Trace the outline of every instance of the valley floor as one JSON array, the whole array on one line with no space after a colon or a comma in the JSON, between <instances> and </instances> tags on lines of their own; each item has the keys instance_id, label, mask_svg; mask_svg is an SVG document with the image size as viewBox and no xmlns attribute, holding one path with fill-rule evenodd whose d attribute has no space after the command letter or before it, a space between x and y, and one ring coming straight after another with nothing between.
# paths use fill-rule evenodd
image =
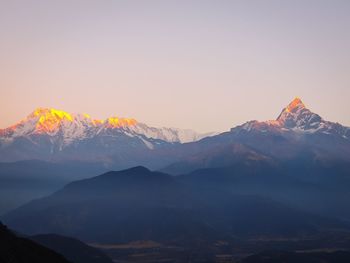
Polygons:
<instances>
[{"instance_id":1,"label":"valley floor","mask_svg":"<svg viewBox=\"0 0 350 263\"><path fill-rule=\"evenodd\" d=\"M319 262L332 263L337 261L326 260L323 254L328 255L342 251L346 254L341 255L350 261L350 233L344 233L340 235L338 233L333 235L317 236L297 239L289 238L277 238L273 239L269 238L264 238L244 240L222 240L214 241L210 243L198 240L197 242L183 246L176 242L166 243L160 243L148 240L119 244L89 244L102 250L112 258L115 263L147 263L156 262L160 263L179 262L212 262L223 263L230 262L234 263L247 262L253 263L258 262L278 262L274 257L281 257L280 253L286 253L285 258L290 257L291 262L296 262L289 253L294 252L298 257L303 258L316 257L314 262ZM259 253L269 251L269 256L264 255L265 261L261 261ZM322 261L317 261L317 256L322 254ZM342 262L348 261L338 261Z\"/></svg>"}]
</instances>

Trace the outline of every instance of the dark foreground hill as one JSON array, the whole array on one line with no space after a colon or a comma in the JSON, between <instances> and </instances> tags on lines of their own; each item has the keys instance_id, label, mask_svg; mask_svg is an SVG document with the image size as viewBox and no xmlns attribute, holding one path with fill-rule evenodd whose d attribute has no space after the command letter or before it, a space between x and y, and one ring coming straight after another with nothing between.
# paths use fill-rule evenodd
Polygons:
<instances>
[{"instance_id":1,"label":"dark foreground hill","mask_svg":"<svg viewBox=\"0 0 350 263\"><path fill-rule=\"evenodd\" d=\"M112 263L112 260L108 257L102 252L100 250L87 245L84 243L76 239L53 234L44 234L42 235L37 235L29 237L29 238L37 243L42 245L55 251L59 253L72 262L77 263Z\"/></svg>"},{"instance_id":2,"label":"dark foreground hill","mask_svg":"<svg viewBox=\"0 0 350 263\"><path fill-rule=\"evenodd\" d=\"M77 263L112 263L111 259L98 249L87 245L77 239L51 234L31 236L32 237L21 237L11 231L5 226L0 223L0 263L37 263L41 262L64 263L72 262Z\"/></svg>"},{"instance_id":3,"label":"dark foreground hill","mask_svg":"<svg viewBox=\"0 0 350 263\"><path fill-rule=\"evenodd\" d=\"M25 238L18 237L0 223L0 263L36 263L40 262L61 263L70 263L64 257L54 251Z\"/></svg>"}]
</instances>

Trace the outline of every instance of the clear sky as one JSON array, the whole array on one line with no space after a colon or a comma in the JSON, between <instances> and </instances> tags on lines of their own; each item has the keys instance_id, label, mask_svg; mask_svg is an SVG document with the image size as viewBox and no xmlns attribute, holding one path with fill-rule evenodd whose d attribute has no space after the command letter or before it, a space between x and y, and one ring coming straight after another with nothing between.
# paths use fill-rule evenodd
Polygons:
<instances>
[{"instance_id":1,"label":"clear sky","mask_svg":"<svg viewBox=\"0 0 350 263\"><path fill-rule=\"evenodd\" d=\"M263 120L276 118L280 112L295 96L299 96L310 109L327 119L350 125L350 1L322 0L265 1L257 0L228 1L220 0L177 1L127 0L80 0L0 0L0 127L5 127L18 121L38 107L51 107L74 113L88 113L93 117L102 119L112 115L134 118L150 125L189 128L201 131L222 131L251 119Z\"/></svg>"}]
</instances>

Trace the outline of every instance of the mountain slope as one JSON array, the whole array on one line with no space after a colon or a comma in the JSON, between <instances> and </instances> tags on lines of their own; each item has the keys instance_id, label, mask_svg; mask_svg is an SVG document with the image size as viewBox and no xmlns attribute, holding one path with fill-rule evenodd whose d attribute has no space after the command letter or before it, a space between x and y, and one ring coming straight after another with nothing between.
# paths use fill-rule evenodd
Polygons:
<instances>
[{"instance_id":1,"label":"mountain slope","mask_svg":"<svg viewBox=\"0 0 350 263\"><path fill-rule=\"evenodd\" d=\"M204 149L190 156L183 160L174 163L166 167L162 171L175 175L185 174L198 169L212 168L223 167L228 167L233 166L240 163L252 163L265 162L274 163L273 159L263 154L258 152L250 147L242 144L232 142L228 142L213 146L208 149L204 148Z\"/></svg>"}]
</instances>

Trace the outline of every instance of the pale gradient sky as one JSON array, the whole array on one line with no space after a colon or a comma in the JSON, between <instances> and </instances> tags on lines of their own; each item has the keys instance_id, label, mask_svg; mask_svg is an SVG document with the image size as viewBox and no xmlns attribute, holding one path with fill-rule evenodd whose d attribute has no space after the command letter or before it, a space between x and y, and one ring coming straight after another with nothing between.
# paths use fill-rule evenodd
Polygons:
<instances>
[{"instance_id":1,"label":"pale gradient sky","mask_svg":"<svg viewBox=\"0 0 350 263\"><path fill-rule=\"evenodd\" d=\"M296 96L301 97L306 105L326 119L350 125L350 1L322 0L265 1L257 0L228 1L220 0L204 1L170 1L64 0L0 0L0 127L5 127L23 118L37 107L52 107L71 112L89 113L93 117L103 119L112 115L134 118L150 125L189 128L201 131L222 131L252 119L264 120L276 118L283 107Z\"/></svg>"}]
</instances>

